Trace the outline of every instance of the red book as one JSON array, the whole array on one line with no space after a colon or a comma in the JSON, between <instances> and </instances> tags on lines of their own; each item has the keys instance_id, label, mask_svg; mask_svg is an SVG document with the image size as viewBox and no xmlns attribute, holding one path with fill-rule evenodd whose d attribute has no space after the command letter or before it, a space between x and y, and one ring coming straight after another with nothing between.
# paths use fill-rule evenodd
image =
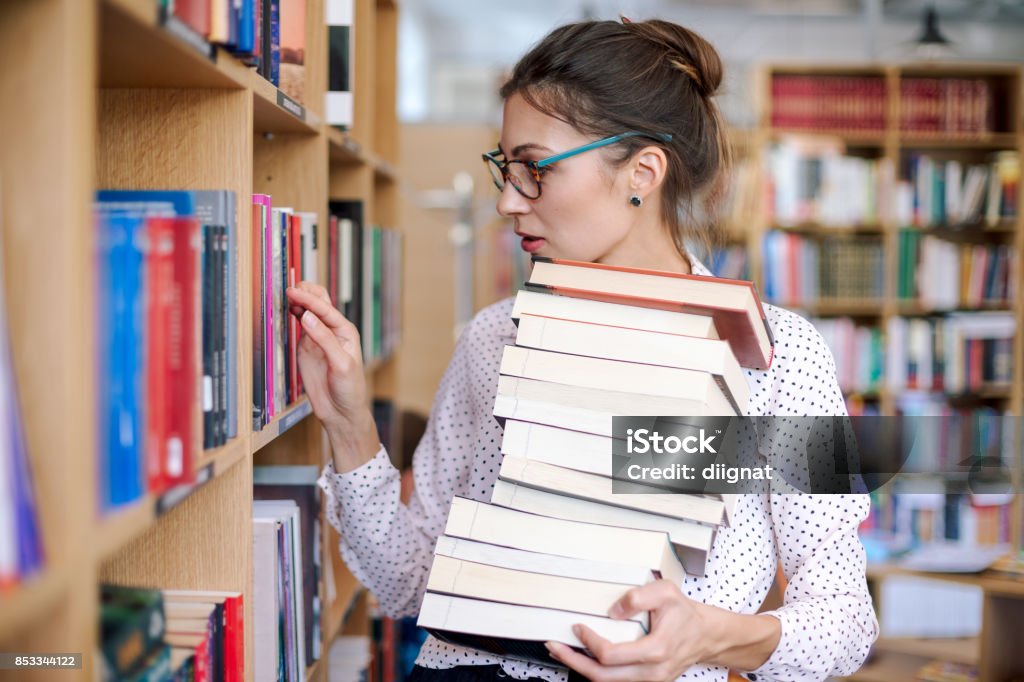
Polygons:
<instances>
[{"instance_id":1,"label":"red book","mask_svg":"<svg viewBox=\"0 0 1024 682\"><path fill-rule=\"evenodd\" d=\"M193 481L193 454L199 444L195 441L201 432L201 408L199 374L201 370L201 344L199 267L200 249L199 226L194 217L167 219L174 227L172 308L167 341L169 394L169 428L164 472L166 480L173 485Z\"/></svg>"},{"instance_id":2,"label":"red book","mask_svg":"<svg viewBox=\"0 0 1024 682\"><path fill-rule=\"evenodd\" d=\"M174 15L204 37L208 39L211 29L211 13L210 0L176 0L173 4Z\"/></svg>"},{"instance_id":3,"label":"red book","mask_svg":"<svg viewBox=\"0 0 1024 682\"><path fill-rule=\"evenodd\" d=\"M145 445L147 486L152 493L160 493L169 486L165 473L169 434L169 360L167 348L171 316L174 273L173 249L174 245L173 220L164 218L148 218L145 227L147 247L145 256L146 288L146 353L145 370L146 384Z\"/></svg>"},{"instance_id":4,"label":"red book","mask_svg":"<svg viewBox=\"0 0 1024 682\"><path fill-rule=\"evenodd\" d=\"M741 366L763 370L770 366L774 350L774 340L755 286L751 281L737 280L533 256L533 267L527 287L559 295L709 316L713 318L721 339L727 340Z\"/></svg>"}]
</instances>

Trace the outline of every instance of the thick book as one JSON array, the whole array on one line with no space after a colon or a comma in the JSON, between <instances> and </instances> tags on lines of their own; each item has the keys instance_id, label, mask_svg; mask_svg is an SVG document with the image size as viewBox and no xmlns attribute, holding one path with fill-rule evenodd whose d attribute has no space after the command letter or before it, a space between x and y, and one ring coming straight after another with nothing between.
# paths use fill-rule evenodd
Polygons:
<instances>
[{"instance_id":1,"label":"thick book","mask_svg":"<svg viewBox=\"0 0 1024 682\"><path fill-rule=\"evenodd\" d=\"M278 601L284 617L283 650L287 679L301 679L306 670L305 623L303 602L301 598L303 591L303 560L300 512L298 505L292 500L278 501L254 500L253 505L253 521L270 520L278 523L277 564L279 568L277 579L282 584L283 600Z\"/></svg>"},{"instance_id":2,"label":"thick book","mask_svg":"<svg viewBox=\"0 0 1024 682\"><path fill-rule=\"evenodd\" d=\"M532 572L474 562L435 554L428 577L427 590L431 592L491 601L568 611L606 617L610 609L631 587L620 583L601 582ZM646 611L630 618L649 629L649 618Z\"/></svg>"},{"instance_id":3,"label":"thick book","mask_svg":"<svg viewBox=\"0 0 1024 682\"><path fill-rule=\"evenodd\" d=\"M524 551L603 563L616 563L648 571L657 570L660 576L679 585L686 574L670 544L670 538L663 530L637 530L611 524L607 525L600 519L593 521L547 516L480 502L457 496L453 500L445 528L445 535L450 538L486 543ZM710 547L711 534L705 538Z\"/></svg>"},{"instance_id":4,"label":"thick book","mask_svg":"<svg viewBox=\"0 0 1024 682\"><path fill-rule=\"evenodd\" d=\"M633 586L642 586L659 578L660 566L645 566L635 563L579 558L519 549L511 547L444 535L438 538L433 554L464 561L527 572L574 579Z\"/></svg>"},{"instance_id":5,"label":"thick book","mask_svg":"<svg viewBox=\"0 0 1024 682\"><path fill-rule=\"evenodd\" d=\"M735 404L723 390L721 385L710 372L650 365L546 351L512 346L505 346L499 371L503 375L545 381L578 387L696 401L721 410L719 415L730 416L740 413Z\"/></svg>"},{"instance_id":6,"label":"thick book","mask_svg":"<svg viewBox=\"0 0 1024 682\"><path fill-rule=\"evenodd\" d=\"M500 422L510 419L555 426L599 435L612 436L614 416L676 415L681 416L717 416L731 414L731 407L719 390L713 392L711 403L697 398L684 399L583 387L511 376L499 376L493 414Z\"/></svg>"},{"instance_id":7,"label":"thick book","mask_svg":"<svg viewBox=\"0 0 1024 682\"><path fill-rule=\"evenodd\" d=\"M141 234L146 224L140 215L97 215L99 261L98 296L99 324L97 329L99 357L98 378L99 392L100 506L106 510L137 500L144 492L143 459L143 374L145 366L143 347L145 277ZM0 583L5 572L0 560ZM5 379L3 385L6 392L10 384ZM4 396L3 403L13 398Z\"/></svg>"},{"instance_id":8,"label":"thick book","mask_svg":"<svg viewBox=\"0 0 1024 682\"><path fill-rule=\"evenodd\" d=\"M642 364L662 366L710 373L738 414L745 414L750 392L746 378L728 343L721 340L624 328L570 320L555 319L525 314L519 320L516 344L521 347Z\"/></svg>"},{"instance_id":9,"label":"thick book","mask_svg":"<svg viewBox=\"0 0 1024 682\"><path fill-rule=\"evenodd\" d=\"M280 645L278 579L278 537L277 528L281 523L274 519L263 519L253 518L253 585L252 589L253 633L253 657L254 679L258 682L278 682L281 664L279 654Z\"/></svg>"},{"instance_id":10,"label":"thick book","mask_svg":"<svg viewBox=\"0 0 1024 682\"><path fill-rule=\"evenodd\" d=\"M549 518L606 525L623 529L655 531L667 534L677 557L688 575L704 575L708 554L715 538L715 528L695 522L602 503L546 491L498 479L494 486L491 497L492 504Z\"/></svg>"},{"instance_id":11,"label":"thick book","mask_svg":"<svg viewBox=\"0 0 1024 682\"><path fill-rule=\"evenodd\" d=\"M221 612L223 620L223 665L225 682L241 682L245 679L244 668L244 644L245 610L242 592L205 590L162 590L165 603L179 605L194 604L211 606L218 605L222 607Z\"/></svg>"},{"instance_id":12,"label":"thick book","mask_svg":"<svg viewBox=\"0 0 1024 682\"><path fill-rule=\"evenodd\" d=\"M583 644L572 632L573 625L582 623L613 644L635 641L647 634L641 624L629 619L619 620L552 609L545 609L471 599L427 592L422 603L417 624L443 641L486 651L503 657L529 661L548 666L565 666L549 656L544 643L548 641L559 641L583 652Z\"/></svg>"},{"instance_id":13,"label":"thick book","mask_svg":"<svg viewBox=\"0 0 1024 682\"><path fill-rule=\"evenodd\" d=\"M534 291L521 290L516 293L511 317L517 324L523 315L530 315L634 329L714 339L720 339L712 317L596 300L569 297Z\"/></svg>"},{"instance_id":14,"label":"thick book","mask_svg":"<svg viewBox=\"0 0 1024 682\"><path fill-rule=\"evenodd\" d=\"M590 299L711 316L721 338L729 342L741 366L763 370L770 366L774 349L774 340L755 286L752 282L566 260L534 256L532 272L526 287L577 298Z\"/></svg>"},{"instance_id":15,"label":"thick book","mask_svg":"<svg viewBox=\"0 0 1024 682\"><path fill-rule=\"evenodd\" d=\"M613 474L613 453L614 441L612 437L530 422L509 419L505 421L501 449L502 455L510 455L535 460L599 475L609 476Z\"/></svg>"},{"instance_id":16,"label":"thick book","mask_svg":"<svg viewBox=\"0 0 1024 682\"><path fill-rule=\"evenodd\" d=\"M506 456L502 459L499 475L500 479L529 487L574 497L711 525L722 525L726 520L723 500L692 494L672 494L633 492L626 494L613 492L613 481L609 478L512 456ZM646 487L638 484L635 488L640 490Z\"/></svg>"}]
</instances>

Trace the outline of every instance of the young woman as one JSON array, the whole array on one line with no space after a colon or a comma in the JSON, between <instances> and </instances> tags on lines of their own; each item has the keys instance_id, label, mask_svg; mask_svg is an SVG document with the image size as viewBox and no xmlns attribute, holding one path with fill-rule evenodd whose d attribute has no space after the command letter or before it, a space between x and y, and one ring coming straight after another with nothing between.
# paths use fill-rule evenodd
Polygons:
<instances>
[{"instance_id":1,"label":"young woman","mask_svg":"<svg viewBox=\"0 0 1024 682\"><path fill-rule=\"evenodd\" d=\"M707 241L709 228L698 223L702 200L715 193L728 157L723 125L712 99L723 75L716 51L696 33L666 21L580 23L557 28L523 58L502 90L504 117L499 148L484 155L501 190L497 211L512 219L525 251L538 255L703 275L711 275L684 247L685 240ZM652 610L652 632L637 642L613 645L584 628L578 633L596 660L553 642L551 654L579 675L595 680L725 680L729 670L744 671L749 680L819 680L857 670L878 632L865 580L865 555L856 531L869 509L866 495L748 495L739 498L734 525L719 531L704 576L688 576L682 585L660 581L629 591L612 611L619 617ZM415 493L407 506L399 502L399 474L380 445L367 402L357 330L332 307L323 288L305 282L287 295L306 332L300 344L300 367L309 398L330 439L334 456L321 478L330 523L341 532L341 552L354 575L376 595L387 615L417 614L437 538L442 533L453 494L488 501L499 469L502 430L491 414L502 348L515 340L510 298L481 311L463 333L438 391L426 432L414 455ZM776 340L775 358L769 370L745 370L751 389L749 415L845 415L831 354L809 322L777 307L765 306ZM567 679L565 670L512 661L429 638L418 656L415 680ZM789 581L782 608L756 614L771 586L779 560Z\"/></svg>"}]
</instances>

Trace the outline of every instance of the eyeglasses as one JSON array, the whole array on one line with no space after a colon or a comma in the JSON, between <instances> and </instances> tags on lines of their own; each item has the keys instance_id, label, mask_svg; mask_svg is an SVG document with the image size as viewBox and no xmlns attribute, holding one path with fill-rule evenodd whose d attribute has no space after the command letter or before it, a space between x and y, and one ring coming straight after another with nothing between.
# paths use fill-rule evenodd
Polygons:
<instances>
[{"instance_id":1,"label":"eyeglasses","mask_svg":"<svg viewBox=\"0 0 1024 682\"><path fill-rule=\"evenodd\" d=\"M507 180L522 196L532 200L541 197L541 179L545 170L554 163L585 152L610 145L630 137L645 137L664 142L671 142L672 134L663 133L626 132L621 134L602 139L537 161L519 160L506 160L500 147L490 152L482 154L482 158L488 167L495 185L499 190L503 191Z\"/></svg>"}]
</instances>

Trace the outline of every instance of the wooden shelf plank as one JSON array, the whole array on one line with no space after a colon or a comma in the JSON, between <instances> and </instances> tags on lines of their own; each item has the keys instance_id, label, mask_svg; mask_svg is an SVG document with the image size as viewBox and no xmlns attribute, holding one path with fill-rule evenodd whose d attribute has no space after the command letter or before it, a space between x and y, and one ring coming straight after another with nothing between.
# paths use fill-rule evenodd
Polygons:
<instances>
[{"instance_id":1,"label":"wooden shelf plank","mask_svg":"<svg viewBox=\"0 0 1024 682\"><path fill-rule=\"evenodd\" d=\"M348 614L364 589L352 575L347 570L338 587L337 599L330 605L327 627L324 633L323 648L325 652L343 628Z\"/></svg>"},{"instance_id":2,"label":"wooden shelf plank","mask_svg":"<svg viewBox=\"0 0 1024 682\"><path fill-rule=\"evenodd\" d=\"M946 148L965 149L976 148L985 150L1016 149L1016 136L1011 133L992 133L976 135L959 135L939 133L933 134L922 133L900 132L899 145L902 149L937 149Z\"/></svg>"},{"instance_id":3,"label":"wooden shelf plank","mask_svg":"<svg viewBox=\"0 0 1024 682\"><path fill-rule=\"evenodd\" d=\"M369 161L362 145L348 133L343 132L332 126L324 124L324 133L328 140L330 159L334 161L349 163L368 163Z\"/></svg>"},{"instance_id":4,"label":"wooden shelf plank","mask_svg":"<svg viewBox=\"0 0 1024 682\"><path fill-rule=\"evenodd\" d=\"M886 139L884 131L862 131L815 129L789 128L771 127L768 132L771 137L776 138L784 136L801 136L838 138L849 145L856 146L881 147L885 145Z\"/></svg>"},{"instance_id":5,"label":"wooden shelf plank","mask_svg":"<svg viewBox=\"0 0 1024 682\"><path fill-rule=\"evenodd\" d=\"M250 452L254 453L261 449L306 417L313 413L311 405L306 397L302 397L299 401L289 406L282 414L278 415L266 426L261 431L252 433Z\"/></svg>"},{"instance_id":6,"label":"wooden shelf plank","mask_svg":"<svg viewBox=\"0 0 1024 682\"><path fill-rule=\"evenodd\" d=\"M952 308L945 308L927 305L917 301L898 300L897 305L897 314L908 316L922 316L955 312L1003 311L1008 313L1013 311L1011 304L1004 302L983 303L977 306L959 306Z\"/></svg>"},{"instance_id":7,"label":"wooden shelf plank","mask_svg":"<svg viewBox=\"0 0 1024 682\"><path fill-rule=\"evenodd\" d=\"M243 86L229 69L220 68L216 55L207 44L207 55L160 24L157 0L104 0L100 3L99 78L100 87L109 88L149 87L170 88L204 87L209 88L239 88Z\"/></svg>"},{"instance_id":8,"label":"wooden shelf plank","mask_svg":"<svg viewBox=\"0 0 1024 682\"><path fill-rule=\"evenodd\" d=\"M99 76L101 87L114 88L215 88L248 89L253 92L253 123L255 132L287 132L317 134L320 128L320 120L316 115L283 95L280 90L224 49L205 44L205 53L171 28L160 24L160 14L155 0L103 0L101 7L100 71Z\"/></svg>"},{"instance_id":9,"label":"wooden shelf plank","mask_svg":"<svg viewBox=\"0 0 1024 682\"><path fill-rule=\"evenodd\" d=\"M927 661L919 657L901 653L891 652L879 652L858 671L851 676L842 679L852 682L905 682L916 679L916 673Z\"/></svg>"},{"instance_id":10,"label":"wooden shelf plank","mask_svg":"<svg viewBox=\"0 0 1024 682\"><path fill-rule=\"evenodd\" d=\"M980 657L979 637L957 638L942 638L880 637L875 644L875 650L882 652L890 652L918 656L928 659L940 659L958 663L977 664Z\"/></svg>"},{"instance_id":11,"label":"wooden shelf plank","mask_svg":"<svg viewBox=\"0 0 1024 682\"><path fill-rule=\"evenodd\" d=\"M795 303L768 301L772 304L804 311L812 315L839 315L862 316L881 316L883 312L884 301L880 299L824 299L814 302Z\"/></svg>"},{"instance_id":12,"label":"wooden shelf plank","mask_svg":"<svg viewBox=\"0 0 1024 682\"><path fill-rule=\"evenodd\" d=\"M66 573L54 566L44 567L42 572L29 578L9 591L0 592L0 612L3 616L0 620L0 641L4 641L25 628L27 624L45 622L41 617L49 612L66 594L69 584Z\"/></svg>"},{"instance_id":13,"label":"wooden shelf plank","mask_svg":"<svg viewBox=\"0 0 1024 682\"><path fill-rule=\"evenodd\" d=\"M882 236L885 232L885 228L880 225L846 226L832 226L815 223L804 223L793 226L774 226L769 229L781 232L790 232L804 235L823 236L868 236L873 235Z\"/></svg>"},{"instance_id":14,"label":"wooden shelf plank","mask_svg":"<svg viewBox=\"0 0 1024 682\"><path fill-rule=\"evenodd\" d=\"M159 495L147 494L135 502L110 513L99 521L96 536L98 540L95 546L97 559L101 561L109 558L133 539L141 534L162 516L179 504L198 488L226 471L248 455L244 438L236 438L223 447L204 452L195 465L196 483L190 486L181 486Z\"/></svg>"}]
</instances>

